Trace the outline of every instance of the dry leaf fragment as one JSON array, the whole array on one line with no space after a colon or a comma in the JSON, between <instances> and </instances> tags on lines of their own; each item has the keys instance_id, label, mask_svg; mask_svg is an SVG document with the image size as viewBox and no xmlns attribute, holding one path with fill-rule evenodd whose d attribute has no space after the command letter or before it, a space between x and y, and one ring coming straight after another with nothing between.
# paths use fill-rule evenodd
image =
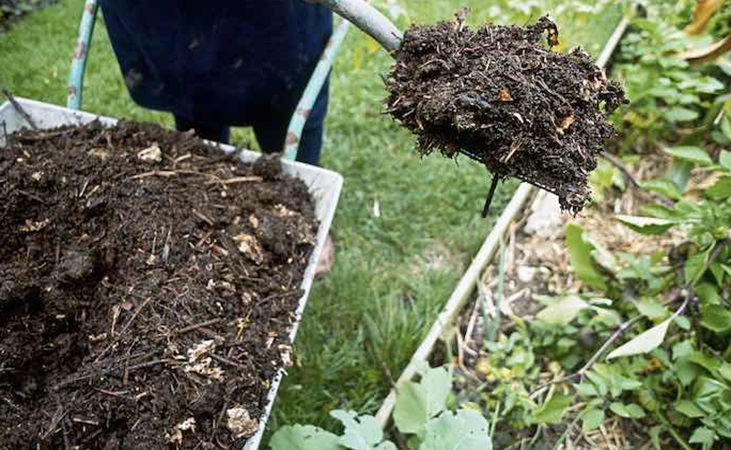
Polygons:
<instances>
[{"instance_id":1,"label":"dry leaf fragment","mask_svg":"<svg viewBox=\"0 0 731 450\"><path fill-rule=\"evenodd\" d=\"M182 444L183 435L183 431L190 431L195 435L195 418L191 417L180 423L175 426L172 433L167 434L168 442L176 444Z\"/></svg>"},{"instance_id":2,"label":"dry leaf fragment","mask_svg":"<svg viewBox=\"0 0 731 450\"><path fill-rule=\"evenodd\" d=\"M39 231L46 227L50 223L50 219L46 219L39 221L33 221L29 219L26 219L25 224L20 227L20 231L27 232L34 232Z\"/></svg>"},{"instance_id":3,"label":"dry leaf fragment","mask_svg":"<svg viewBox=\"0 0 731 450\"><path fill-rule=\"evenodd\" d=\"M239 407L231 408L226 411L227 419L227 428L229 429L236 439L246 436L251 436L258 430L259 426L258 421L251 418L249 413L246 409Z\"/></svg>"},{"instance_id":4,"label":"dry leaf fragment","mask_svg":"<svg viewBox=\"0 0 731 450\"><path fill-rule=\"evenodd\" d=\"M239 244L237 246L238 250L248 258L257 264L262 264L264 257L261 247L257 239L253 236L246 233L242 233L233 237L233 239Z\"/></svg>"},{"instance_id":5,"label":"dry leaf fragment","mask_svg":"<svg viewBox=\"0 0 731 450\"><path fill-rule=\"evenodd\" d=\"M575 122L575 116L574 118L573 114L562 119L560 127L561 127L561 130L566 130L571 124Z\"/></svg>"},{"instance_id":6,"label":"dry leaf fragment","mask_svg":"<svg viewBox=\"0 0 731 450\"><path fill-rule=\"evenodd\" d=\"M153 145L137 153L137 156L140 160L158 162L162 161L162 151L157 143L153 143Z\"/></svg>"},{"instance_id":7,"label":"dry leaf fragment","mask_svg":"<svg viewBox=\"0 0 731 450\"><path fill-rule=\"evenodd\" d=\"M693 20L684 30L687 34L694 35L701 34L706 28L710 20L716 11L721 7L723 0L698 0L698 1L694 10Z\"/></svg>"},{"instance_id":8,"label":"dry leaf fragment","mask_svg":"<svg viewBox=\"0 0 731 450\"><path fill-rule=\"evenodd\" d=\"M499 99L504 102L508 101L512 101L513 99L510 93L507 89L504 88L499 91Z\"/></svg>"}]
</instances>

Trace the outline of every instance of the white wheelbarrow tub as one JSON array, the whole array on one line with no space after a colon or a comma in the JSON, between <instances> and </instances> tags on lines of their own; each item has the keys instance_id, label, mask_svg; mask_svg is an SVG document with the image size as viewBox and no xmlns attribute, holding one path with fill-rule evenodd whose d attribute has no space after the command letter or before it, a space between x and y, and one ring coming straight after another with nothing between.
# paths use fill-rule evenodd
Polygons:
<instances>
[{"instance_id":1,"label":"white wheelbarrow tub","mask_svg":"<svg viewBox=\"0 0 731 450\"><path fill-rule=\"evenodd\" d=\"M298 304L295 321L290 331L290 339L294 341L314 278L316 266L334 216L343 183L343 177L335 172L306 164L292 161L282 160L282 167L284 172L298 177L306 183L315 201L315 213L319 223L316 244L305 272L301 287L305 291ZM103 124L114 125L118 120L32 100L17 98L18 103L32 119L38 128L45 129L66 125L77 125L86 123L99 119ZM260 419L258 432L245 443L244 450L258 450L277 393L285 372L283 367L278 372L267 395L267 402L264 414ZM5 133L11 133L22 128L29 128L29 124L8 101L0 106L0 147L5 147ZM239 159L243 162L253 162L261 154L248 150L240 150ZM238 151L233 146L220 145L221 150L226 153L232 153Z\"/></svg>"}]
</instances>

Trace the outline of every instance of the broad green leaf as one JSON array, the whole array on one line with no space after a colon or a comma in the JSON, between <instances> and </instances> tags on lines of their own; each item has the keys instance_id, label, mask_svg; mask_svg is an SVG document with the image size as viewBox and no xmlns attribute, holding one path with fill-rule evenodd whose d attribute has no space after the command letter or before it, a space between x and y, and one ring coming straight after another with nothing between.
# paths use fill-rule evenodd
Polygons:
<instances>
[{"instance_id":1,"label":"broad green leaf","mask_svg":"<svg viewBox=\"0 0 731 450\"><path fill-rule=\"evenodd\" d=\"M578 395L585 397L597 396L597 391L594 385L590 383L582 383L574 385L574 387Z\"/></svg>"},{"instance_id":2,"label":"broad green leaf","mask_svg":"<svg viewBox=\"0 0 731 450\"><path fill-rule=\"evenodd\" d=\"M694 386L693 393L697 402L707 398L716 396L728 389L726 385L721 382L706 376L699 376Z\"/></svg>"},{"instance_id":3,"label":"broad green leaf","mask_svg":"<svg viewBox=\"0 0 731 450\"><path fill-rule=\"evenodd\" d=\"M348 449L355 450L372 450L376 448L382 449L389 448L385 446L378 446L383 439L383 433L381 427L373 416L368 415L360 416L354 411L334 410L329 414L334 418L339 420L344 426L344 434L339 439L338 443Z\"/></svg>"},{"instance_id":4,"label":"broad green leaf","mask_svg":"<svg viewBox=\"0 0 731 450\"><path fill-rule=\"evenodd\" d=\"M700 301L701 305L721 305L723 302L718 290L718 286L712 283L700 283L696 286L695 291Z\"/></svg>"},{"instance_id":5,"label":"broad green leaf","mask_svg":"<svg viewBox=\"0 0 731 450\"><path fill-rule=\"evenodd\" d=\"M587 377L594 385L598 394L601 396L605 396L608 392L608 387L606 381L598 374L591 370L586 373Z\"/></svg>"},{"instance_id":6,"label":"broad green leaf","mask_svg":"<svg viewBox=\"0 0 731 450\"><path fill-rule=\"evenodd\" d=\"M647 235L653 235L662 234L674 226L678 222L671 220L658 218L634 216L622 215L616 215L615 218L636 232Z\"/></svg>"},{"instance_id":7,"label":"broad green leaf","mask_svg":"<svg viewBox=\"0 0 731 450\"><path fill-rule=\"evenodd\" d=\"M642 182L641 188L649 192L655 192L668 198L678 200L682 197L682 192L678 188L676 184L669 180L665 179L655 179Z\"/></svg>"},{"instance_id":8,"label":"broad green leaf","mask_svg":"<svg viewBox=\"0 0 731 450\"><path fill-rule=\"evenodd\" d=\"M607 357L607 359L648 353L661 345L664 339L672 319L668 319L659 324L642 333L613 351Z\"/></svg>"},{"instance_id":9,"label":"broad green leaf","mask_svg":"<svg viewBox=\"0 0 731 450\"><path fill-rule=\"evenodd\" d=\"M489 433L489 425L487 420L479 413L469 410L461 410L454 412L446 411L438 417L429 421L426 426L426 436L419 450L492 450L492 445Z\"/></svg>"},{"instance_id":10,"label":"broad green leaf","mask_svg":"<svg viewBox=\"0 0 731 450\"><path fill-rule=\"evenodd\" d=\"M686 416L691 418L695 418L702 417L706 414L691 401L686 399L682 399L676 403L675 407L677 411Z\"/></svg>"},{"instance_id":11,"label":"broad green leaf","mask_svg":"<svg viewBox=\"0 0 731 450\"><path fill-rule=\"evenodd\" d=\"M424 432L427 421L441 412L446 408L446 399L452 387L449 375L445 368L429 368L423 373L422 378L418 383L407 381L399 387L393 415L396 426L403 433L412 433L421 436Z\"/></svg>"},{"instance_id":12,"label":"broad green leaf","mask_svg":"<svg viewBox=\"0 0 731 450\"><path fill-rule=\"evenodd\" d=\"M589 432L600 427L604 421L605 417L604 411L600 409L596 408L588 408L582 415L582 430L585 432Z\"/></svg>"},{"instance_id":13,"label":"broad green leaf","mask_svg":"<svg viewBox=\"0 0 731 450\"><path fill-rule=\"evenodd\" d=\"M645 417L646 413L638 404L632 403L626 405L618 402L612 402L609 407L611 411L618 415L622 417L629 418L641 418Z\"/></svg>"},{"instance_id":14,"label":"broad green leaf","mask_svg":"<svg viewBox=\"0 0 731 450\"><path fill-rule=\"evenodd\" d=\"M314 449L323 450L342 450L342 448L338 443L338 436L331 433L320 428L309 425L297 425L291 426L285 426L279 429L273 436L270 442L270 446L272 450L310 450Z\"/></svg>"},{"instance_id":15,"label":"broad green leaf","mask_svg":"<svg viewBox=\"0 0 731 450\"><path fill-rule=\"evenodd\" d=\"M731 176L725 176L718 179L715 184L706 190L706 194L709 198L718 200L722 200L731 197Z\"/></svg>"},{"instance_id":16,"label":"broad green leaf","mask_svg":"<svg viewBox=\"0 0 731 450\"><path fill-rule=\"evenodd\" d=\"M688 108L676 106L668 108L664 111L664 115L667 120L671 122L682 122L694 120L698 118L700 114L696 111Z\"/></svg>"},{"instance_id":17,"label":"broad green leaf","mask_svg":"<svg viewBox=\"0 0 731 450\"><path fill-rule=\"evenodd\" d=\"M534 412L532 422L538 424L555 424L560 423L564 415L573 402L575 396L569 395L554 395Z\"/></svg>"},{"instance_id":18,"label":"broad green leaf","mask_svg":"<svg viewBox=\"0 0 731 450\"><path fill-rule=\"evenodd\" d=\"M698 427L693 433L690 438L688 442L692 444L701 444L704 449L711 449L716 438L715 432L705 427Z\"/></svg>"},{"instance_id":19,"label":"broad green leaf","mask_svg":"<svg viewBox=\"0 0 731 450\"><path fill-rule=\"evenodd\" d=\"M673 320L675 324L685 331L690 330L691 326L690 320L685 316L681 315L673 317Z\"/></svg>"},{"instance_id":20,"label":"broad green leaf","mask_svg":"<svg viewBox=\"0 0 731 450\"><path fill-rule=\"evenodd\" d=\"M666 178L675 184L681 192L684 192L690 179L693 165L690 161L680 160L673 161L666 175Z\"/></svg>"},{"instance_id":21,"label":"broad green leaf","mask_svg":"<svg viewBox=\"0 0 731 450\"><path fill-rule=\"evenodd\" d=\"M672 355L673 360L677 360L681 358L689 356L693 352L693 348L691 343L689 340L685 340L673 345L672 350Z\"/></svg>"},{"instance_id":22,"label":"broad green leaf","mask_svg":"<svg viewBox=\"0 0 731 450\"><path fill-rule=\"evenodd\" d=\"M541 320L549 324L556 325L566 326L583 310L590 307L590 305L579 297L575 295L568 295L557 302L547 307L539 312L536 317Z\"/></svg>"},{"instance_id":23,"label":"broad green leaf","mask_svg":"<svg viewBox=\"0 0 731 450\"><path fill-rule=\"evenodd\" d=\"M666 318L669 313L666 307L661 303L653 299L649 298L644 298L635 304L639 312L644 316L652 320L657 320Z\"/></svg>"},{"instance_id":24,"label":"broad green leaf","mask_svg":"<svg viewBox=\"0 0 731 450\"><path fill-rule=\"evenodd\" d=\"M720 366L721 360L715 357L705 353L698 351L693 351L688 357L687 359L692 362L704 368L711 373L717 370Z\"/></svg>"},{"instance_id":25,"label":"broad green leaf","mask_svg":"<svg viewBox=\"0 0 731 450\"><path fill-rule=\"evenodd\" d=\"M684 267L684 275L686 284L694 286L703 275L706 263L710 255L710 247L708 250L694 254L688 258Z\"/></svg>"},{"instance_id":26,"label":"broad green leaf","mask_svg":"<svg viewBox=\"0 0 731 450\"><path fill-rule=\"evenodd\" d=\"M571 265L577 277L589 286L603 291L606 287L606 282L604 278L597 268L591 256L593 248L583 237L584 232L582 228L575 224L571 223L566 226L566 242L569 249Z\"/></svg>"},{"instance_id":27,"label":"broad green leaf","mask_svg":"<svg viewBox=\"0 0 731 450\"><path fill-rule=\"evenodd\" d=\"M675 373L679 380L683 386L688 386L702 373L702 369L697 365L693 363L686 359L680 359L676 364L675 369Z\"/></svg>"},{"instance_id":28,"label":"broad green leaf","mask_svg":"<svg viewBox=\"0 0 731 450\"><path fill-rule=\"evenodd\" d=\"M731 381L731 363L725 362L718 368L718 371L721 376L722 377L728 381Z\"/></svg>"},{"instance_id":29,"label":"broad green leaf","mask_svg":"<svg viewBox=\"0 0 731 450\"><path fill-rule=\"evenodd\" d=\"M677 147L665 148L665 152L676 158L698 164L703 166L712 165L713 162L707 152L700 147L692 146L675 146Z\"/></svg>"},{"instance_id":30,"label":"broad green leaf","mask_svg":"<svg viewBox=\"0 0 731 450\"><path fill-rule=\"evenodd\" d=\"M731 311L727 308L721 305L707 305L700 308L702 318L701 323L702 326L717 333L722 333L731 330Z\"/></svg>"},{"instance_id":31,"label":"broad green leaf","mask_svg":"<svg viewBox=\"0 0 731 450\"><path fill-rule=\"evenodd\" d=\"M699 79L695 85L695 90L699 92L712 94L713 93L724 89L724 84L718 80L710 76L706 76Z\"/></svg>"},{"instance_id":32,"label":"broad green leaf","mask_svg":"<svg viewBox=\"0 0 731 450\"><path fill-rule=\"evenodd\" d=\"M722 285L725 277L725 272L721 264L716 261L710 264L709 269L713 275L718 285Z\"/></svg>"},{"instance_id":33,"label":"broad green leaf","mask_svg":"<svg viewBox=\"0 0 731 450\"><path fill-rule=\"evenodd\" d=\"M723 150L721 150L719 157L719 164L725 168L731 170L731 151ZM731 121L726 121L730 123L731 123ZM731 136L729 136L729 139L731 139Z\"/></svg>"}]
</instances>

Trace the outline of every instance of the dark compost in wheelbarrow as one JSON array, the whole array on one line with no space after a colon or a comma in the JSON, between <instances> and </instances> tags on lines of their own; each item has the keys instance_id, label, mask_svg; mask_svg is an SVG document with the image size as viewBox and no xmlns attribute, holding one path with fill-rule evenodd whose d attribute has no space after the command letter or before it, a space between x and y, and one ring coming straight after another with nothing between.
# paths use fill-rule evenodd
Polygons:
<instances>
[{"instance_id":1,"label":"dark compost in wheelbarrow","mask_svg":"<svg viewBox=\"0 0 731 450\"><path fill-rule=\"evenodd\" d=\"M553 52L551 48L559 43L556 25L545 17L528 27L487 25L478 29L471 29L464 24L464 15L458 15L454 21L425 26L414 26L406 32L394 64L384 83L389 93L386 111L417 135L420 153L428 154L437 149L447 156L455 156L460 150L486 165L488 169L500 178L513 176L556 193L563 208L577 212L588 200L587 176L596 166L596 158L615 131L606 117L625 101L624 92L618 83L607 80L602 70L595 66L588 54L579 49L566 53ZM545 35L548 45L541 44Z\"/></svg>"},{"instance_id":2,"label":"dark compost in wheelbarrow","mask_svg":"<svg viewBox=\"0 0 731 450\"><path fill-rule=\"evenodd\" d=\"M10 137L10 145L0 151L0 363L0 450L63 448L132 449L237 447L256 431L275 372L287 363L288 333L301 293L300 284L314 244L317 227L312 200L304 183L273 169L272 160L243 165L190 135L172 132L153 125L123 122L110 129L97 124L46 131L24 131Z\"/></svg>"}]
</instances>

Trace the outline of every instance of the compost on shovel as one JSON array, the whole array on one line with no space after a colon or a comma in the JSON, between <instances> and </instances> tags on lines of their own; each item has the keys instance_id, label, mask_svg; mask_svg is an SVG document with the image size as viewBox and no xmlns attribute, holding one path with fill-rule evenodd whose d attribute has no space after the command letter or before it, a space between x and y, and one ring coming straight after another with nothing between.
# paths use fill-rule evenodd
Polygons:
<instances>
[{"instance_id":1,"label":"compost on shovel","mask_svg":"<svg viewBox=\"0 0 731 450\"><path fill-rule=\"evenodd\" d=\"M8 137L9 143L0 153L0 318L0 449L86 449L237 448L257 430L271 383L278 369L289 363L289 330L301 293L300 284L314 244L317 227L311 198L304 183L279 171L278 160L263 159L246 166L188 134L167 131L157 126L122 122L110 129L97 124L40 131L23 131Z\"/></svg>"},{"instance_id":2,"label":"compost on shovel","mask_svg":"<svg viewBox=\"0 0 731 450\"><path fill-rule=\"evenodd\" d=\"M576 49L568 53L558 53L551 49L559 43L557 26L545 16L528 27L487 25L478 29L471 29L464 24L464 14L458 14L455 20L426 26L414 26L406 32L401 46L395 55L396 61L384 82L389 93L386 111L417 136L419 151L426 155L437 149L450 158L461 152L484 164L497 178L516 177L556 194L563 209L579 212L590 196L586 177L596 166L596 159L615 130L606 117L627 100L619 83L608 80L586 52Z\"/></svg>"}]
</instances>

